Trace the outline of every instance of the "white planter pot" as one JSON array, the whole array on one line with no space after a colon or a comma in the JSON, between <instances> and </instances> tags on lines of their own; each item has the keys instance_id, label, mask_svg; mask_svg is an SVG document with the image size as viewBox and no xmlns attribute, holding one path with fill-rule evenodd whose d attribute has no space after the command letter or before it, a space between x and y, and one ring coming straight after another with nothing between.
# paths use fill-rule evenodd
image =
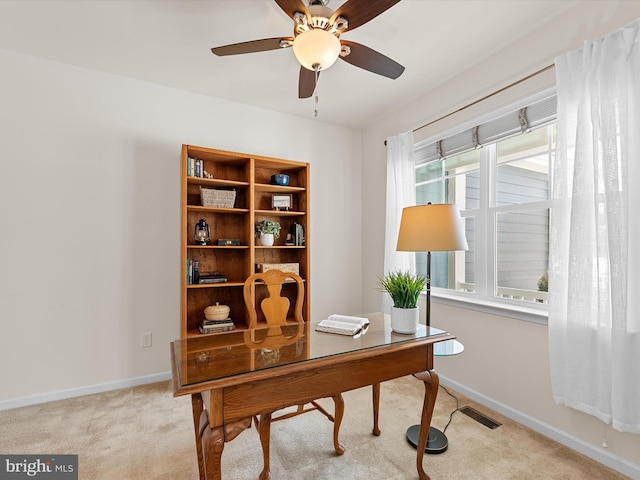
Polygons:
<instances>
[{"instance_id":1,"label":"white planter pot","mask_svg":"<svg viewBox=\"0 0 640 480\"><path fill-rule=\"evenodd\" d=\"M410 309L402 308L392 307L391 312L391 327L394 332L404 334L413 334L417 331L419 320L419 308L408 308Z\"/></svg>"},{"instance_id":2,"label":"white planter pot","mask_svg":"<svg viewBox=\"0 0 640 480\"><path fill-rule=\"evenodd\" d=\"M261 234L260 237L260 242L262 246L273 246L274 244L274 234Z\"/></svg>"}]
</instances>

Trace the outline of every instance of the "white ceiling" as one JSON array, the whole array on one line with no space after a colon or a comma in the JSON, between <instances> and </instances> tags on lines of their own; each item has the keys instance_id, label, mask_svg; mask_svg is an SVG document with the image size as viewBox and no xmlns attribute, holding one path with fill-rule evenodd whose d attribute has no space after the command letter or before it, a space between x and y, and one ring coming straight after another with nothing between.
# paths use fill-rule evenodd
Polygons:
<instances>
[{"instance_id":1,"label":"white ceiling","mask_svg":"<svg viewBox=\"0 0 640 480\"><path fill-rule=\"evenodd\" d=\"M223 57L212 55L210 47L251 40L293 35L293 21L271 0L68 0L19 1L3 0L0 4L0 48L211 96L313 119L314 99L297 99L298 65L290 49ZM503 49L509 43L530 33L576 4L578 0L404 0L363 26L343 34L342 38L364 44L392 58L407 68L396 81L376 75L339 60L321 75L319 86L318 120L359 129L387 112L404 105ZM345 0L331 0L328 6L335 10Z\"/></svg>"}]
</instances>

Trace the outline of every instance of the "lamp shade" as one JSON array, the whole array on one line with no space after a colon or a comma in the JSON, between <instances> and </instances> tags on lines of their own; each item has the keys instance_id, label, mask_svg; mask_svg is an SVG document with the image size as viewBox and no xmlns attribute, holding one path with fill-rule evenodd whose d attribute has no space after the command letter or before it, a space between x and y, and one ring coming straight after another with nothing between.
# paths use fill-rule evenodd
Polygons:
<instances>
[{"instance_id":1,"label":"lamp shade","mask_svg":"<svg viewBox=\"0 0 640 480\"><path fill-rule=\"evenodd\" d=\"M468 248L461 216L457 205L449 204L428 204L403 208L396 251L402 251L425 252L467 250Z\"/></svg>"},{"instance_id":2,"label":"lamp shade","mask_svg":"<svg viewBox=\"0 0 640 480\"><path fill-rule=\"evenodd\" d=\"M341 48L340 42L335 35L324 30L315 28L298 34L293 43L293 51L296 58L302 66L309 70L315 71L317 65L318 70L324 70L332 66L339 56Z\"/></svg>"}]
</instances>

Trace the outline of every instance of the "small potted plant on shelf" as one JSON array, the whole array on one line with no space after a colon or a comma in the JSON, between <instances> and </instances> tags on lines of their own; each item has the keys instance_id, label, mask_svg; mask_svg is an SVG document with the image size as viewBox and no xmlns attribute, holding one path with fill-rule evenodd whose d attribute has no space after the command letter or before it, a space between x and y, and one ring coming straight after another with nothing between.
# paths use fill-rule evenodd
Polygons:
<instances>
[{"instance_id":1,"label":"small potted plant on shelf","mask_svg":"<svg viewBox=\"0 0 640 480\"><path fill-rule=\"evenodd\" d=\"M392 330L398 333L411 334L416 333L419 320L419 310L417 305L420 294L428 283L428 279L426 276L404 272L397 271L387 274L379 279L379 284L382 290L387 292L391 297L393 301L393 306L391 312L391 324Z\"/></svg>"},{"instance_id":2,"label":"small potted plant on shelf","mask_svg":"<svg viewBox=\"0 0 640 480\"><path fill-rule=\"evenodd\" d=\"M274 243L274 238L279 238L281 228L280 223L266 219L261 221L256 223L255 228L256 238L257 236L260 240L261 245L266 246L272 246Z\"/></svg>"}]
</instances>

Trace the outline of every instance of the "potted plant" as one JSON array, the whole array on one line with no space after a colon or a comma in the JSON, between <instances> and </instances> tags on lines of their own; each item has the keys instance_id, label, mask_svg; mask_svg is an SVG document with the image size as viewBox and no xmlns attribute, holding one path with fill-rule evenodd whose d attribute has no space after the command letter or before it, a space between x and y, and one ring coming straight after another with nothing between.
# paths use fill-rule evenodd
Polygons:
<instances>
[{"instance_id":1,"label":"potted plant","mask_svg":"<svg viewBox=\"0 0 640 480\"><path fill-rule=\"evenodd\" d=\"M256 223L255 228L256 238L257 236L260 240L261 245L266 246L272 246L274 243L274 238L278 238L280 233L281 228L280 223L266 219L261 221Z\"/></svg>"},{"instance_id":2,"label":"potted plant","mask_svg":"<svg viewBox=\"0 0 640 480\"><path fill-rule=\"evenodd\" d=\"M404 272L397 271L387 274L379 279L379 284L382 290L387 292L391 297L393 301L393 306L391 312L391 324L392 330L398 333L411 334L416 333L419 320L419 310L417 305L420 294L425 288L428 283L428 279L426 276Z\"/></svg>"},{"instance_id":3,"label":"potted plant","mask_svg":"<svg viewBox=\"0 0 640 480\"><path fill-rule=\"evenodd\" d=\"M538 281L537 283L538 289L538 291L544 292L548 292L548 272L545 272Z\"/></svg>"}]
</instances>

